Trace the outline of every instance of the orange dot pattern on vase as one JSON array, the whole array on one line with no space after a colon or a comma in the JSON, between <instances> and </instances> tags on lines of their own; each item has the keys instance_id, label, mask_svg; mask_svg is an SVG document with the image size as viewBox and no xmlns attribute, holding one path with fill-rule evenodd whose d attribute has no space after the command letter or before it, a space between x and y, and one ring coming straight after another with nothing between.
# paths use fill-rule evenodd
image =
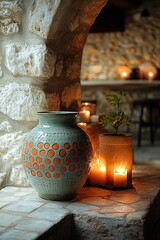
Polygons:
<instances>
[{"instance_id":1,"label":"orange dot pattern on vase","mask_svg":"<svg viewBox=\"0 0 160 240\"><path fill-rule=\"evenodd\" d=\"M32 154L35 155L37 155L38 152L36 148L33 148L32 150Z\"/></svg>"},{"instance_id":2,"label":"orange dot pattern on vase","mask_svg":"<svg viewBox=\"0 0 160 240\"><path fill-rule=\"evenodd\" d=\"M44 146L45 149L47 149L51 146L50 145L49 143L45 143Z\"/></svg>"},{"instance_id":3,"label":"orange dot pattern on vase","mask_svg":"<svg viewBox=\"0 0 160 240\"><path fill-rule=\"evenodd\" d=\"M65 149L70 149L70 144L69 143L65 143L64 146Z\"/></svg>"},{"instance_id":4,"label":"orange dot pattern on vase","mask_svg":"<svg viewBox=\"0 0 160 240\"><path fill-rule=\"evenodd\" d=\"M47 159L46 157L45 162L47 165L51 164L51 161L48 157Z\"/></svg>"},{"instance_id":5,"label":"orange dot pattern on vase","mask_svg":"<svg viewBox=\"0 0 160 240\"><path fill-rule=\"evenodd\" d=\"M40 167L43 171L45 168L46 168L44 164L41 164Z\"/></svg>"},{"instance_id":6,"label":"orange dot pattern on vase","mask_svg":"<svg viewBox=\"0 0 160 240\"><path fill-rule=\"evenodd\" d=\"M50 165L48 168L49 171L52 172L55 170L55 166L54 165Z\"/></svg>"},{"instance_id":7,"label":"orange dot pattern on vase","mask_svg":"<svg viewBox=\"0 0 160 240\"><path fill-rule=\"evenodd\" d=\"M59 165L61 164L61 159L59 158L55 158L53 162L54 162L54 164L58 166Z\"/></svg>"},{"instance_id":8,"label":"orange dot pattern on vase","mask_svg":"<svg viewBox=\"0 0 160 240\"><path fill-rule=\"evenodd\" d=\"M52 147L54 150L58 150L59 148L59 144L56 143L52 145Z\"/></svg>"},{"instance_id":9,"label":"orange dot pattern on vase","mask_svg":"<svg viewBox=\"0 0 160 240\"><path fill-rule=\"evenodd\" d=\"M29 158L31 162L34 162L34 158L35 157L31 156Z\"/></svg>"},{"instance_id":10,"label":"orange dot pattern on vase","mask_svg":"<svg viewBox=\"0 0 160 240\"><path fill-rule=\"evenodd\" d=\"M42 148L43 147L43 143L39 142L37 145L38 148Z\"/></svg>"},{"instance_id":11,"label":"orange dot pattern on vase","mask_svg":"<svg viewBox=\"0 0 160 240\"><path fill-rule=\"evenodd\" d=\"M46 152L45 150L41 150L40 153L41 156L43 156L47 153Z\"/></svg>"},{"instance_id":12,"label":"orange dot pattern on vase","mask_svg":"<svg viewBox=\"0 0 160 240\"><path fill-rule=\"evenodd\" d=\"M56 153L52 150L48 150L47 154L51 159L55 154Z\"/></svg>"},{"instance_id":13,"label":"orange dot pattern on vase","mask_svg":"<svg viewBox=\"0 0 160 240\"><path fill-rule=\"evenodd\" d=\"M38 171L37 174L38 177L42 177L43 175L44 174L40 171Z\"/></svg>"},{"instance_id":14,"label":"orange dot pattern on vase","mask_svg":"<svg viewBox=\"0 0 160 240\"><path fill-rule=\"evenodd\" d=\"M33 146L33 142L30 142L29 145L30 148L34 147Z\"/></svg>"},{"instance_id":15,"label":"orange dot pattern on vase","mask_svg":"<svg viewBox=\"0 0 160 240\"><path fill-rule=\"evenodd\" d=\"M59 153L59 154L61 157L65 157L67 153L66 154L66 150L62 149L61 149Z\"/></svg>"},{"instance_id":16,"label":"orange dot pattern on vase","mask_svg":"<svg viewBox=\"0 0 160 240\"><path fill-rule=\"evenodd\" d=\"M37 157L36 160L39 164L40 163L42 162L42 158L41 157ZM31 155L31 157L32 157L32 156Z\"/></svg>"},{"instance_id":17,"label":"orange dot pattern on vase","mask_svg":"<svg viewBox=\"0 0 160 240\"><path fill-rule=\"evenodd\" d=\"M76 176L79 177L84 174L88 173L88 164L86 164L87 160L87 156L82 153L86 152L86 148L84 152L83 150L85 146L81 143L79 143L75 142L71 144L67 142L62 145L62 147L57 143L52 144L40 142L35 145L33 142L26 142L25 146L22 151L22 156L23 164L27 171L27 172L33 176L41 177L45 177L49 179L53 177L57 179L61 177L61 175L68 171L71 172L75 173ZM90 153L91 154L89 150L88 151L88 157Z\"/></svg>"}]
</instances>

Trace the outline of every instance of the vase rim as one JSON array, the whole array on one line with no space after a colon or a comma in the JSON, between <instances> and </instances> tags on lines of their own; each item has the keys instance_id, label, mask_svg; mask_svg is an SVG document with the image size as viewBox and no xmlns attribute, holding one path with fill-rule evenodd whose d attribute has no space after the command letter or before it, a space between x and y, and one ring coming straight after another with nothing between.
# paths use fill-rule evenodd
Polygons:
<instances>
[{"instance_id":1,"label":"vase rim","mask_svg":"<svg viewBox=\"0 0 160 240\"><path fill-rule=\"evenodd\" d=\"M70 111L41 111L36 113L39 115L74 115L78 114L78 112Z\"/></svg>"}]
</instances>

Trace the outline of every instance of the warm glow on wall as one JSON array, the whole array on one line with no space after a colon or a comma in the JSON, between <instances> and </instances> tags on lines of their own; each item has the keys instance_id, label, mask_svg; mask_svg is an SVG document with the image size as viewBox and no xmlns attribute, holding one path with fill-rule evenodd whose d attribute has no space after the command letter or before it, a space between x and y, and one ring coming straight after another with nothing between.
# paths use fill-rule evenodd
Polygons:
<instances>
[{"instance_id":1,"label":"warm glow on wall","mask_svg":"<svg viewBox=\"0 0 160 240\"><path fill-rule=\"evenodd\" d=\"M149 62L145 62L139 66L140 72L140 76L142 79L146 79L151 80L155 79L158 73L158 71L157 66L152 63L153 62L147 61Z\"/></svg>"},{"instance_id":2,"label":"warm glow on wall","mask_svg":"<svg viewBox=\"0 0 160 240\"><path fill-rule=\"evenodd\" d=\"M128 79L130 76L131 71L129 67L130 66L123 65L121 65L117 67L117 71L120 78L123 79Z\"/></svg>"}]
</instances>

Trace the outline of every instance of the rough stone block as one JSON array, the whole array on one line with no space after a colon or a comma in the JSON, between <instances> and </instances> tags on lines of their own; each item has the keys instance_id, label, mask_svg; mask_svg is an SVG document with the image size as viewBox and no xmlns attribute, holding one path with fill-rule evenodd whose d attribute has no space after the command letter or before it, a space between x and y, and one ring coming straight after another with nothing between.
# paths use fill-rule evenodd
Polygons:
<instances>
[{"instance_id":1,"label":"rough stone block","mask_svg":"<svg viewBox=\"0 0 160 240\"><path fill-rule=\"evenodd\" d=\"M21 162L21 155L22 147L26 134L19 131L20 132L10 133L0 136L0 140L1 144L0 149L0 157L1 155L0 162L0 188L2 184L6 185L24 186L28 186L31 184L29 184Z\"/></svg>"},{"instance_id":2,"label":"rough stone block","mask_svg":"<svg viewBox=\"0 0 160 240\"><path fill-rule=\"evenodd\" d=\"M52 51L47 49L45 45L41 44L37 44L33 45L34 44L17 43L7 44L5 51L6 49L6 66L11 73L15 76L27 76L38 77L46 79L50 78L54 73L54 66L56 59L55 55Z\"/></svg>"},{"instance_id":3,"label":"rough stone block","mask_svg":"<svg viewBox=\"0 0 160 240\"><path fill-rule=\"evenodd\" d=\"M0 86L0 94L1 98L0 105L0 111L8 116L13 119L18 120L36 121L37 120L37 116L36 115L38 111L42 111L47 109L46 97L45 96L44 92L38 87L27 84L10 83L10 84Z\"/></svg>"},{"instance_id":4,"label":"rough stone block","mask_svg":"<svg viewBox=\"0 0 160 240\"><path fill-rule=\"evenodd\" d=\"M47 0L39 0L34 3L30 12L29 21L29 31L34 32L32 33L36 34L45 39L47 39L48 34L51 26L52 24L53 18L56 13L60 3L60 0L51 1Z\"/></svg>"},{"instance_id":5,"label":"rough stone block","mask_svg":"<svg viewBox=\"0 0 160 240\"><path fill-rule=\"evenodd\" d=\"M22 14L22 9L19 3L21 1L1 1L0 4L0 31L5 35L13 34L18 32L19 30L19 26L21 22Z\"/></svg>"}]
</instances>

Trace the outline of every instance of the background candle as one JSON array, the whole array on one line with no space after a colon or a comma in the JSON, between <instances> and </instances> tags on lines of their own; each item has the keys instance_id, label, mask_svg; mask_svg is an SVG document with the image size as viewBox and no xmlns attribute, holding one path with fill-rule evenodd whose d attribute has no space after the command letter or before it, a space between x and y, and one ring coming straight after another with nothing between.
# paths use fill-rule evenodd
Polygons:
<instances>
[{"instance_id":1,"label":"background candle","mask_svg":"<svg viewBox=\"0 0 160 240\"><path fill-rule=\"evenodd\" d=\"M88 102L83 102L81 105L80 110L83 111L81 110L86 110L90 111L90 115L95 115L96 113L96 104Z\"/></svg>"},{"instance_id":2,"label":"background candle","mask_svg":"<svg viewBox=\"0 0 160 240\"><path fill-rule=\"evenodd\" d=\"M82 122L86 123L90 122L90 111L86 110L82 110L84 111L80 111L79 114L79 121Z\"/></svg>"},{"instance_id":3,"label":"background candle","mask_svg":"<svg viewBox=\"0 0 160 240\"><path fill-rule=\"evenodd\" d=\"M154 78L154 74L151 72L149 72L148 75L148 80L153 80Z\"/></svg>"},{"instance_id":4,"label":"background candle","mask_svg":"<svg viewBox=\"0 0 160 240\"><path fill-rule=\"evenodd\" d=\"M128 76L127 72L122 72L121 77L124 79L128 77Z\"/></svg>"}]
</instances>

